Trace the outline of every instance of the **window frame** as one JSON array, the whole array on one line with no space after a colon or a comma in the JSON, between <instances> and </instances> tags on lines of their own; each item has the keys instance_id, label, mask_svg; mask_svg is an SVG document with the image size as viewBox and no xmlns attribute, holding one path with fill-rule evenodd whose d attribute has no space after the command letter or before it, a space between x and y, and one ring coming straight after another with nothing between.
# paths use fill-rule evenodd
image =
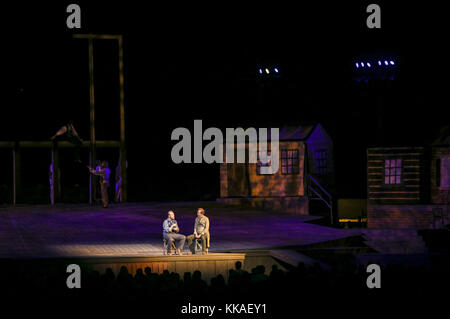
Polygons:
<instances>
[{"instance_id":1,"label":"window frame","mask_svg":"<svg viewBox=\"0 0 450 319\"><path fill-rule=\"evenodd\" d=\"M383 185L387 187L393 187L400 186L404 184L403 179L404 181L403 174L403 159L401 158L385 158L384 161L384 168L383 166L384 171L383 175L384 177L383 181ZM395 163L395 166L391 166L392 161L396 162ZM401 181L397 183L397 177L399 177ZM393 176L394 178L394 182L390 182L390 181ZM386 183L386 178L388 178L390 183ZM394 174L390 174L392 169L394 170ZM399 174L397 174L397 169L401 169L400 170ZM386 164L389 160L389 166L386 166ZM400 160L400 166L397 165ZM390 173L386 174L388 170L389 172Z\"/></svg>"},{"instance_id":2,"label":"window frame","mask_svg":"<svg viewBox=\"0 0 450 319\"><path fill-rule=\"evenodd\" d=\"M297 147L297 149L281 149L280 152L281 166L280 164L281 174L284 175L299 175L300 173L300 151ZM288 173L288 167L292 167L292 171ZM289 152L291 152L292 157L289 157ZM291 164L289 164L289 160L291 160ZM294 154L296 154L295 158Z\"/></svg>"},{"instance_id":3,"label":"window frame","mask_svg":"<svg viewBox=\"0 0 450 319\"><path fill-rule=\"evenodd\" d=\"M314 174L318 176L323 176L327 174L328 172L328 150L326 149L320 149L318 150L314 150ZM315 156L318 154L323 154L323 157L319 157ZM318 165L318 163L322 164L324 165Z\"/></svg>"}]
</instances>

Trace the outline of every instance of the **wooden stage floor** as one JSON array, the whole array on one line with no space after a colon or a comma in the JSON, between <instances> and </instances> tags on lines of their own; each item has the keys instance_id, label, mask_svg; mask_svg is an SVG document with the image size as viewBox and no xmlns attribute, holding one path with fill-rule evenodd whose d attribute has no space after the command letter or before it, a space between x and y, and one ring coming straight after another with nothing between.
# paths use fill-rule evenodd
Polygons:
<instances>
[{"instance_id":1,"label":"wooden stage floor","mask_svg":"<svg viewBox=\"0 0 450 319\"><path fill-rule=\"evenodd\" d=\"M108 209L86 205L81 205L31 206L0 207L0 258L81 257L140 257L162 255L162 223L169 209L174 209L182 233L187 235L192 233L197 207L204 207L211 223L211 245L210 252L240 252L244 251L281 249L291 246L298 246L358 235L359 231L337 229L305 223L315 217L293 215L285 213L268 212L224 206L213 202L177 202L173 203L132 203L111 205Z\"/></svg>"}]
</instances>

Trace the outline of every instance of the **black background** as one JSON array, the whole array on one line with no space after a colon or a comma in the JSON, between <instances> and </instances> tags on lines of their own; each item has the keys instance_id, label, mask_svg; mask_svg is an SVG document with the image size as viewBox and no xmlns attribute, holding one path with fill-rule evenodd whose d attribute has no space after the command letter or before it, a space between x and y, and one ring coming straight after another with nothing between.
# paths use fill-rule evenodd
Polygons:
<instances>
[{"instance_id":1,"label":"black background","mask_svg":"<svg viewBox=\"0 0 450 319\"><path fill-rule=\"evenodd\" d=\"M368 1L348 2L279 3L270 5L259 3L243 5L224 2L154 5L140 1L117 4L110 2L77 1L81 8L82 30L69 30L66 25L68 2L5 5L2 10L3 40L2 95L0 123L0 140L47 140L71 118L83 139L89 140L89 89L87 40L71 39L74 33L122 34L124 39L126 125L129 171L129 200L182 200L213 199L219 196L219 165L195 164L174 165L170 158L172 129L182 126L193 130L193 119L203 119L203 127L277 127L314 122L322 123L334 140L338 197L365 197L365 150L370 145L426 145L436 137L440 127L449 123L446 113L448 106L448 38L445 8L430 2L419 4L403 1L377 2L381 7L382 29L367 29L366 22ZM113 41L97 41L95 45L96 139L119 139L119 108L117 46ZM398 56L398 72L395 80L375 87L352 81L352 69L355 58L368 54ZM24 152L23 183L31 187L48 184L49 150L28 150ZM86 187L89 173L71 168L70 154L62 154L63 185L77 184ZM282 78L268 82L263 90L257 80L257 67L272 62L280 66ZM11 150L0 149L0 184L11 186ZM114 167L118 154L112 151L99 151L98 158L109 160ZM383 118L383 141L376 132L378 115ZM376 104L381 100L384 112L376 113Z\"/></svg>"}]
</instances>

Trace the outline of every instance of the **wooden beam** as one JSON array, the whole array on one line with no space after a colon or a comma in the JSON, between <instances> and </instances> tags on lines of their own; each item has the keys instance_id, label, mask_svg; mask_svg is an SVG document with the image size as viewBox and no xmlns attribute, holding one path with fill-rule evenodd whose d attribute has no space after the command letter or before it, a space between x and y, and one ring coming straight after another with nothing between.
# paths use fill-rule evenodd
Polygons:
<instances>
[{"instance_id":1,"label":"wooden beam","mask_svg":"<svg viewBox=\"0 0 450 319\"><path fill-rule=\"evenodd\" d=\"M124 95L123 55L123 39L122 35L90 34L74 34L72 38L84 39L88 39L89 47L89 62L90 84L90 123L91 131L90 138L91 136L90 149L90 165L93 166L95 162L95 154L96 146L99 146L95 139L95 120L94 97L93 59L93 39L109 39L118 41L119 59L119 77L120 99L120 141L118 146L120 149L120 156L122 199L125 203L127 200L127 167L125 135L125 118ZM89 202L92 203L92 198L93 176L90 176L89 188L90 190ZM115 144L114 147L118 147Z\"/></svg>"},{"instance_id":2,"label":"wooden beam","mask_svg":"<svg viewBox=\"0 0 450 319\"><path fill-rule=\"evenodd\" d=\"M120 162L121 185L122 193L122 201L125 202L127 201L127 156L126 151L125 128L125 116L124 93L124 79L123 56L123 42L121 36L118 42L119 48L119 74L120 96Z\"/></svg>"},{"instance_id":3,"label":"wooden beam","mask_svg":"<svg viewBox=\"0 0 450 319\"><path fill-rule=\"evenodd\" d=\"M89 40L98 39L105 39L120 40L122 39L122 35L117 35L99 34L75 34L74 33L73 38L84 39L91 39Z\"/></svg>"},{"instance_id":4,"label":"wooden beam","mask_svg":"<svg viewBox=\"0 0 450 319\"><path fill-rule=\"evenodd\" d=\"M14 148L15 142L11 141L0 141L0 148Z\"/></svg>"},{"instance_id":5,"label":"wooden beam","mask_svg":"<svg viewBox=\"0 0 450 319\"><path fill-rule=\"evenodd\" d=\"M54 184L54 198L55 202L59 201L61 198L61 190L60 173L59 156L59 152L58 147L55 147L54 150L53 154L53 158ZM60 144L56 145L59 146L59 145Z\"/></svg>"},{"instance_id":6,"label":"wooden beam","mask_svg":"<svg viewBox=\"0 0 450 319\"><path fill-rule=\"evenodd\" d=\"M56 147L53 147L51 151L51 167L49 179L50 183L50 204L53 205L55 204L55 175L56 177L55 170L55 151Z\"/></svg>"},{"instance_id":7,"label":"wooden beam","mask_svg":"<svg viewBox=\"0 0 450 319\"><path fill-rule=\"evenodd\" d=\"M15 206L16 202L16 170L15 166L16 160L16 153L14 148L12 151L12 157L13 169L12 173L13 181L13 203Z\"/></svg>"},{"instance_id":8,"label":"wooden beam","mask_svg":"<svg viewBox=\"0 0 450 319\"><path fill-rule=\"evenodd\" d=\"M21 192L21 155L20 150L21 149L16 146L13 150L13 189L13 204L15 205L20 198Z\"/></svg>"},{"instance_id":9,"label":"wooden beam","mask_svg":"<svg viewBox=\"0 0 450 319\"><path fill-rule=\"evenodd\" d=\"M95 106L94 83L94 67L93 44L93 38L88 38L89 60L89 71L90 93L90 141L89 164L93 168L95 165L95 157L96 159L95 152ZM94 183L94 176L91 174L89 174L89 203L92 204L93 202L93 195L92 191L95 186Z\"/></svg>"},{"instance_id":10,"label":"wooden beam","mask_svg":"<svg viewBox=\"0 0 450 319\"><path fill-rule=\"evenodd\" d=\"M47 148L51 149L53 146L53 141L20 141L16 144L18 148ZM120 148L121 145L121 141L104 140L98 141L94 142L96 147L105 148ZM75 145L67 141L61 141L57 143L58 148L74 148ZM16 142L6 141L2 141L0 144L0 148L15 148ZM86 148L90 147L91 145L90 141L83 141L81 147Z\"/></svg>"}]
</instances>

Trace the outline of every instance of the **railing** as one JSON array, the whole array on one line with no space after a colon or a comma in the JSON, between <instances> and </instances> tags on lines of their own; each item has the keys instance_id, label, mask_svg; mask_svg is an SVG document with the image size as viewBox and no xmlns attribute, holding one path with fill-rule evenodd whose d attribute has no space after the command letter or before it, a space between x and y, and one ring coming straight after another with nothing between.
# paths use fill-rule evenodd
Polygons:
<instances>
[{"instance_id":1,"label":"railing","mask_svg":"<svg viewBox=\"0 0 450 319\"><path fill-rule=\"evenodd\" d=\"M313 176L308 174L308 190L310 193L310 195L314 194L319 199L325 203L330 210L330 221L332 225L334 220L333 217L333 205L332 196Z\"/></svg>"}]
</instances>

